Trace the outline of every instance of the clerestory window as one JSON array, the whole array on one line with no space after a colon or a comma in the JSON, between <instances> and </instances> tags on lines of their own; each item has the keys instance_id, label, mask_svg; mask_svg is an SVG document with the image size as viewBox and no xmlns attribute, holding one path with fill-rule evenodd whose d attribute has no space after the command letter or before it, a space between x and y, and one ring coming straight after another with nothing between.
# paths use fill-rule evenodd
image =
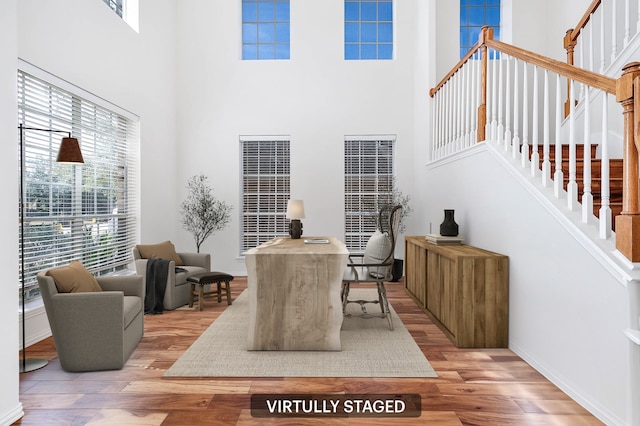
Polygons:
<instances>
[{"instance_id":1,"label":"clerestory window","mask_svg":"<svg viewBox=\"0 0 640 426\"><path fill-rule=\"evenodd\" d=\"M494 30L494 39L500 40L500 0L460 0L460 57L463 57L470 49L474 45L478 42L480 32L482 27L486 25L490 27Z\"/></svg>"},{"instance_id":2,"label":"clerestory window","mask_svg":"<svg viewBox=\"0 0 640 426\"><path fill-rule=\"evenodd\" d=\"M393 59L393 4L391 0L344 0L344 59L349 60L388 60Z\"/></svg>"},{"instance_id":3,"label":"clerestory window","mask_svg":"<svg viewBox=\"0 0 640 426\"><path fill-rule=\"evenodd\" d=\"M242 0L242 60L290 60L290 11L289 0Z\"/></svg>"}]
</instances>

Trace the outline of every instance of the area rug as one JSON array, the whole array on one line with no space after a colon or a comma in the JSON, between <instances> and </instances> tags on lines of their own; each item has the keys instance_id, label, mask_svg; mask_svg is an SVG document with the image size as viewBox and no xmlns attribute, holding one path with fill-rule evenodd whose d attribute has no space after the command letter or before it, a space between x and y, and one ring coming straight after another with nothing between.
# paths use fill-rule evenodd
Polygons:
<instances>
[{"instance_id":1,"label":"area rug","mask_svg":"<svg viewBox=\"0 0 640 426\"><path fill-rule=\"evenodd\" d=\"M249 305L248 294L246 289L187 350L164 375L164 377L438 377L435 372L392 307L393 331L389 329L387 320L382 318L345 318L341 332L342 351L246 351L248 327ZM351 298L367 298L368 289L352 289ZM380 308L372 306L370 312ZM355 309L360 309L355 305L349 305Z\"/></svg>"}]
</instances>

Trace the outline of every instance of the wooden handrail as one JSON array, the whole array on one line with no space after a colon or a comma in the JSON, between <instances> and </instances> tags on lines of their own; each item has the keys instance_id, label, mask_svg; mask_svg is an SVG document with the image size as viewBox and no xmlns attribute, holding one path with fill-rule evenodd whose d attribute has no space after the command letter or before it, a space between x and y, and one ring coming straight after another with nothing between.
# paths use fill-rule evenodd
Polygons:
<instances>
[{"instance_id":1,"label":"wooden handrail","mask_svg":"<svg viewBox=\"0 0 640 426\"><path fill-rule=\"evenodd\" d=\"M575 47L575 43L579 35L582 30L590 20L592 14L597 10L601 3L601 0L593 0L589 7L587 9L585 13L581 18L577 25L572 29L568 30L565 39L565 48L567 47L567 43L573 42Z\"/></svg>"},{"instance_id":2,"label":"wooden handrail","mask_svg":"<svg viewBox=\"0 0 640 426\"><path fill-rule=\"evenodd\" d=\"M493 32L487 27L483 27L479 40L456 65L435 87L430 90L430 95L432 98L439 89L479 50L484 46L491 48L547 70L554 72L568 79L573 80L604 91L612 95L616 95L616 80L612 78L580 68L574 66L497 40L493 39Z\"/></svg>"},{"instance_id":3,"label":"wooden handrail","mask_svg":"<svg viewBox=\"0 0 640 426\"><path fill-rule=\"evenodd\" d=\"M437 85L430 89L430 97L433 97L438 90L454 75L461 69L464 65L481 47L482 43L479 41L473 46L471 48Z\"/></svg>"}]
</instances>

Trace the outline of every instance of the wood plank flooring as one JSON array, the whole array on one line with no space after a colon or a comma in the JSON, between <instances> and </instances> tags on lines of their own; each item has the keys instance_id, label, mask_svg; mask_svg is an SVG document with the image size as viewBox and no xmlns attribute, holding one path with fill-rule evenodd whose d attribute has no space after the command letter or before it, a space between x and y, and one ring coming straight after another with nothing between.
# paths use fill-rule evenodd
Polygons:
<instances>
[{"instance_id":1,"label":"wood plank flooring","mask_svg":"<svg viewBox=\"0 0 640 426\"><path fill-rule=\"evenodd\" d=\"M145 318L145 335L125 367L118 371L67 373L61 369L51 337L28 348L28 357L52 360L44 369L20 375L20 399L26 415L14 425L164 425L312 425L316 424L359 425L423 424L440 426L469 425L595 425L603 424L508 349L457 349L416 305L405 292L402 283L386 285L390 302L438 374L438 378L425 379L401 378L290 378L166 379L163 374L228 305L206 298L204 310L184 308ZM343 418L279 419L252 418L250 408L250 396L255 393L323 394L328 393L362 394L417 393L423 398L421 418L399 419ZM246 287L246 277L237 277L231 284L234 300Z\"/></svg>"}]
</instances>

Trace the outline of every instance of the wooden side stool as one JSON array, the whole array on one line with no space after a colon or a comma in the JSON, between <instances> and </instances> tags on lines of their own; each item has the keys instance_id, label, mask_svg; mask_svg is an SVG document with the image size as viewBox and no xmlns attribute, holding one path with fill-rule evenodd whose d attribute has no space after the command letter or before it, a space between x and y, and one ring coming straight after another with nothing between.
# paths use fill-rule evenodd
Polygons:
<instances>
[{"instance_id":1,"label":"wooden side stool","mask_svg":"<svg viewBox=\"0 0 640 426\"><path fill-rule=\"evenodd\" d=\"M222 301L222 292L226 293L227 302L228 306L232 304L230 292L230 283L234 278L234 277L223 272L217 272L207 272L197 273L187 278L187 280L190 284L189 307L193 307L194 296L198 296L198 300L199 310L202 311L204 306L204 296L206 295L217 296L218 303ZM217 290L212 290L208 292L204 292L204 286L216 284ZM221 286L224 282L224 288Z\"/></svg>"}]
</instances>

